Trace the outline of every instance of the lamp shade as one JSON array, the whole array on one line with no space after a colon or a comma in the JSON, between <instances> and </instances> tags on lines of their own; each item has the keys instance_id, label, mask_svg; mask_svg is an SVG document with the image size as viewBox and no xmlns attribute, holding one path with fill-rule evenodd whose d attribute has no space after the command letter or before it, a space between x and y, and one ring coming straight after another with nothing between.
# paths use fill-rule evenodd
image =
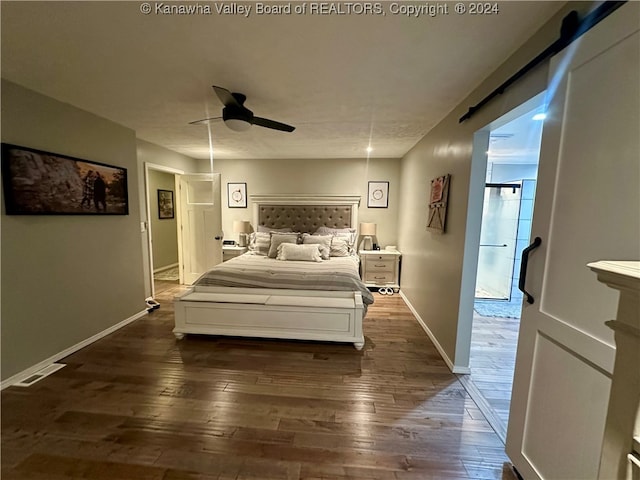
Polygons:
<instances>
[{"instance_id":1,"label":"lamp shade","mask_svg":"<svg viewBox=\"0 0 640 480\"><path fill-rule=\"evenodd\" d=\"M359 227L359 231L360 235L367 236L376 235L377 225L378 224L372 223L360 223Z\"/></svg>"},{"instance_id":2,"label":"lamp shade","mask_svg":"<svg viewBox=\"0 0 640 480\"><path fill-rule=\"evenodd\" d=\"M233 223L233 231L236 233L250 233L250 221L234 220Z\"/></svg>"}]
</instances>

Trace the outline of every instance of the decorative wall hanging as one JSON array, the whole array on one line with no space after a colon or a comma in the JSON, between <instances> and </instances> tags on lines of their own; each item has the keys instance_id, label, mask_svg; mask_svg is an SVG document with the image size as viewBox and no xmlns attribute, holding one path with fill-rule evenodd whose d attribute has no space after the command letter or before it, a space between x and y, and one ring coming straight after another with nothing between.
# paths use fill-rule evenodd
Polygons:
<instances>
[{"instance_id":1,"label":"decorative wall hanging","mask_svg":"<svg viewBox=\"0 0 640 480\"><path fill-rule=\"evenodd\" d=\"M173 219L175 215L174 204L174 192L170 190L166 190L158 189L158 213L159 219Z\"/></svg>"},{"instance_id":2,"label":"decorative wall hanging","mask_svg":"<svg viewBox=\"0 0 640 480\"><path fill-rule=\"evenodd\" d=\"M228 193L228 208L247 208L246 183L227 183Z\"/></svg>"},{"instance_id":3,"label":"decorative wall hanging","mask_svg":"<svg viewBox=\"0 0 640 480\"><path fill-rule=\"evenodd\" d=\"M128 215L127 169L123 168L49 152L3 143L2 148L2 172L6 211L8 215Z\"/></svg>"},{"instance_id":4,"label":"decorative wall hanging","mask_svg":"<svg viewBox=\"0 0 640 480\"><path fill-rule=\"evenodd\" d=\"M429 211L428 216L427 229L437 233L444 233L445 229L446 215L449 189L450 179L450 174L435 178L431 182L431 192L429 202Z\"/></svg>"},{"instance_id":5,"label":"decorative wall hanging","mask_svg":"<svg viewBox=\"0 0 640 480\"><path fill-rule=\"evenodd\" d=\"M385 181L368 181L368 196L367 207L372 208L388 208L388 198L389 182Z\"/></svg>"}]
</instances>

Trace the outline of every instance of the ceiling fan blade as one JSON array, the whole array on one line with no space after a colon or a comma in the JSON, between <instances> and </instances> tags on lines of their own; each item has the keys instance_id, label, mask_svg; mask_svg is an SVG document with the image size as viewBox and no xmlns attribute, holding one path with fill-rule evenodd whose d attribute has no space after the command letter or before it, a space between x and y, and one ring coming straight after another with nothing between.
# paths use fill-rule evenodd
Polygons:
<instances>
[{"instance_id":1,"label":"ceiling fan blade","mask_svg":"<svg viewBox=\"0 0 640 480\"><path fill-rule=\"evenodd\" d=\"M219 120L223 118L220 116L218 117L213 117L199 120L195 121L189 122L190 125L207 125L211 123L211 121L215 120Z\"/></svg>"},{"instance_id":2,"label":"ceiling fan blade","mask_svg":"<svg viewBox=\"0 0 640 480\"><path fill-rule=\"evenodd\" d=\"M220 100L225 106L235 106L243 108L242 104L245 98L244 95L234 94L228 90L224 88L213 85L212 87ZM239 101L236 95L239 95L242 101Z\"/></svg>"},{"instance_id":3,"label":"ceiling fan blade","mask_svg":"<svg viewBox=\"0 0 640 480\"><path fill-rule=\"evenodd\" d=\"M258 125L264 127L282 131L289 132L293 132L295 129L295 127L279 122L259 117L253 117L251 124Z\"/></svg>"}]
</instances>

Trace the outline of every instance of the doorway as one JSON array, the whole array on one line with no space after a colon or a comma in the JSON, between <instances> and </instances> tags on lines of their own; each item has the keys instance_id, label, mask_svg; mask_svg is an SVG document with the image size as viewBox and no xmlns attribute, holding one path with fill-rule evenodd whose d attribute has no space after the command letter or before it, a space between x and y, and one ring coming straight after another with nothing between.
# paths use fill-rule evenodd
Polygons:
<instances>
[{"instance_id":1,"label":"doorway","mask_svg":"<svg viewBox=\"0 0 640 480\"><path fill-rule=\"evenodd\" d=\"M150 272L151 297L177 286L180 282L179 278L180 264L178 218L180 201L176 186L179 178L184 172L168 167L145 163L145 175L147 214L147 232Z\"/></svg>"},{"instance_id":2,"label":"doorway","mask_svg":"<svg viewBox=\"0 0 640 480\"><path fill-rule=\"evenodd\" d=\"M504 442L506 437L518 335L523 296L518 287L521 253L529 243L545 106L543 93L489 125L484 131L483 145L474 144L474 149L481 149L486 163L483 174L484 185L476 192L477 200L482 206L479 229L479 240L475 247L477 266L468 275L475 286L474 292L469 353L469 374L460 379ZM474 150L474 159L480 157Z\"/></svg>"}]
</instances>

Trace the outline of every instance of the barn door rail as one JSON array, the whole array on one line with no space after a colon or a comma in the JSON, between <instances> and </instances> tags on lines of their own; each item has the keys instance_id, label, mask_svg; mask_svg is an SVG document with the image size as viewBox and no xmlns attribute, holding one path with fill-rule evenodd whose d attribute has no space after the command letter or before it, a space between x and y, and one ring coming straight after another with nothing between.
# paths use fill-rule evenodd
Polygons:
<instances>
[{"instance_id":1,"label":"barn door rail","mask_svg":"<svg viewBox=\"0 0 640 480\"><path fill-rule=\"evenodd\" d=\"M470 118L479 110L496 96L503 94L505 90L535 67L550 57L558 53L624 4L627 1L606 1L595 9L583 19L579 21L578 14L575 10L566 15L563 19L559 38L553 43L518 71L477 104L469 108L467 113L459 119L459 124Z\"/></svg>"}]
</instances>

